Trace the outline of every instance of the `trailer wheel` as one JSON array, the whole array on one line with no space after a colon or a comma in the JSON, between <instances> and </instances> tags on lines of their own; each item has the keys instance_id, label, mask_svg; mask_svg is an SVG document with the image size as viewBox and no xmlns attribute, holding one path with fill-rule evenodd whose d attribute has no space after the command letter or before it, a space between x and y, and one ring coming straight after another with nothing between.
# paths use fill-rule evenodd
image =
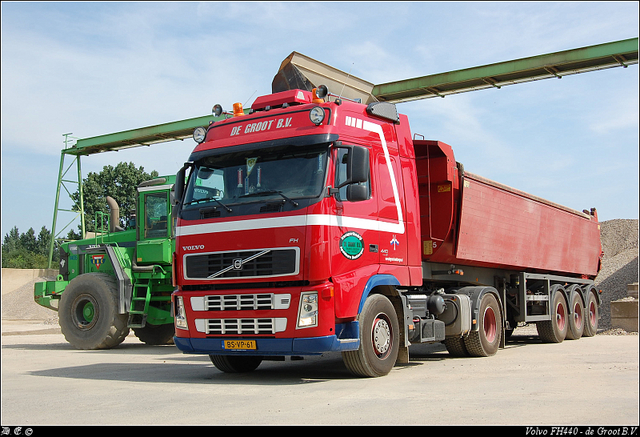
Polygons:
<instances>
[{"instance_id":1,"label":"trailer wheel","mask_svg":"<svg viewBox=\"0 0 640 437\"><path fill-rule=\"evenodd\" d=\"M216 368L226 373L244 373L253 371L260 365L263 359L261 356L243 356L221 355L209 355L211 361Z\"/></svg>"},{"instance_id":2,"label":"trailer wheel","mask_svg":"<svg viewBox=\"0 0 640 437\"><path fill-rule=\"evenodd\" d=\"M109 275L101 273L88 273L75 277L69 284L62 295L59 310L59 323L66 340L75 347L79 349L106 349L116 347L125 339L129 332L127 324L128 318L126 314L119 314L117 308L118 289L116 279Z\"/></svg>"},{"instance_id":3,"label":"trailer wheel","mask_svg":"<svg viewBox=\"0 0 640 437\"><path fill-rule=\"evenodd\" d=\"M399 346L399 324L394 307L387 297L379 294L374 294L367 299L358 318L360 329L360 346L358 350L342 352L343 361L350 372L357 376L368 377L376 377L383 376L389 373L395 364L398 356Z\"/></svg>"},{"instance_id":4,"label":"trailer wheel","mask_svg":"<svg viewBox=\"0 0 640 437\"><path fill-rule=\"evenodd\" d=\"M551 320L539 322L537 322L537 327L539 338L546 342L559 343L565 339L568 329L567 304L562 292L560 290L562 286L553 286L551 292L552 297L551 308Z\"/></svg>"},{"instance_id":5,"label":"trailer wheel","mask_svg":"<svg viewBox=\"0 0 640 437\"><path fill-rule=\"evenodd\" d=\"M580 288L578 285L573 285L566 291L568 291L570 298L569 308L571 308L571 314L568 319L569 324L566 337L568 339L577 340L583 335L584 329L584 305L581 296L579 292Z\"/></svg>"},{"instance_id":6,"label":"trailer wheel","mask_svg":"<svg viewBox=\"0 0 640 437\"><path fill-rule=\"evenodd\" d=\"M599 306L595 295L595 291L590 291L586 307L585 308L585 320L584 327L583 336L587 337L591 337L596 335L598 327L599 311Z\"/></svg>"},{"instance_id":7,"label":"trailer wheel","mask_svg":"<svg viewBox=\"0 0 640 437\"><path fill-rule=\"evenodd\" d=\"M174 344L173 339L175 332L174 323L158 325L152 325L147 323L143 328L133 328L134 333L139 340L148 345L163 345Z\"/></svg>"},{"instance_id":8,"label":"trailer wheel","mask_svg":"<svg viewBox=\"0 0 640 437\"><path fill-rule=\"evenodd\" d=\"M497 353L500 344L502 333L502 321L500 307L495 296L491 293L487 293L482 296L479 311L478 330L472 330L464 340L465 345L467 350L471 356L484 357L491 356Z\"/></svg>"}]
</instances>

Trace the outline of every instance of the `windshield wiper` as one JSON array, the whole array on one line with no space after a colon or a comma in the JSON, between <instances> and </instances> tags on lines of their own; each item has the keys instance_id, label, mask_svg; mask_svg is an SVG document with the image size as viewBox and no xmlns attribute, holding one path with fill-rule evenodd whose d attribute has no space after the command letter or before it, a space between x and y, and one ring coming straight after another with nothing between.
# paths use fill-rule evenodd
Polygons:
<instances>
[{"instance_id":1,"label":"windshield wiper","mask_svg":"<svg viewBox=\"0 0 640 437\"><path fill-rule=\"evenodd\" d=\"M273 190L267 190L263 191L246 194L239 197L244 197L259 196L273 194L277 194L279 195L287 201L289 201L295 207L299 206L298 202L295 201L286 196L281 192L283 191Z\"/></svg>"},{"instance_id":2,"label":"windshield wiper","mask_svg":"<svg viewBox=\"0 0 640 437\"><path fill-rule=\"evenodd\" d=\"M219 200L214 197L209 197L207 198L199 199L184 203L186 204L184 205L190 205L195 203L211 201L213 200L214 201L227 210L227 212L232 212L231 208L225 205Z\"/></svg>"}]
</instances>

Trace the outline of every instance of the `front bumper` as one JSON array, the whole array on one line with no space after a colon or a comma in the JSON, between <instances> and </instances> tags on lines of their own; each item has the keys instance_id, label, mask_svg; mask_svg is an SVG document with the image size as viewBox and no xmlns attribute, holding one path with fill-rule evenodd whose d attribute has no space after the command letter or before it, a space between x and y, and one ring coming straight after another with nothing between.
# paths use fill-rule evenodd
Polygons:
<instances>
[{"instance_id":1,"label":"front bumper","mask_svg":"<svg viewBox=\"0 0 640 437\"><path fill-rule=\"evenodd\" d=\"M286 338L282 339L266 338L255 338L257 350L228 350L223 348L223 342L231 338L192 338L174 337L175 344L183 353L220 355L254 355L265 356L298 355L318 355L324 352L337 351L357 350L361 342L356 338L339 339L335 334L330 336L303 338Z\"/></svg>"}]
</instances>

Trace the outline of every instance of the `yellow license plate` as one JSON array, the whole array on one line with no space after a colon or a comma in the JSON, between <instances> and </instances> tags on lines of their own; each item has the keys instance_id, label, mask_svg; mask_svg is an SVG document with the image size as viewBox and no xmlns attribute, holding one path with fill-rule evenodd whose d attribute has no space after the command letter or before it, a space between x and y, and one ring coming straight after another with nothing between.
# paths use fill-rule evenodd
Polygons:
<instances>
[{"instance_id":1,"label":"yellow license plate","mask_svg":"<svg viewBox=\"0 0 640 437\"><path fill-rule=\"evenodd\" d=\"M256 350L257 348L255 340L223 340L223 348L230 350Z\"/></svg>"}]
</instances>

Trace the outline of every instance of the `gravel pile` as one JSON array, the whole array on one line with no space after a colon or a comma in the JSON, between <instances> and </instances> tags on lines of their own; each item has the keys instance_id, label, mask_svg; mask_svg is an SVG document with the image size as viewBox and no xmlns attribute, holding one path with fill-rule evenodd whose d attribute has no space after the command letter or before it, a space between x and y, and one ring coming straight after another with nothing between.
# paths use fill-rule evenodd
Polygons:
<instances>
[{"instance_id":1,"label":"gravel pile","mask_svg":"<svg viewBox=\"0 0 640 437\"><path fill-rule=\"evenodd\" d=\"M36 320L43 321L47 324L58 324L58 313L54 311L41 306L36 303L33 298L34 284L38 282L55 280L55 277L42 277L36 279L9 293L2 295L2 320Z\"/></svg>"},{"instance_id":2,"label":"gravel pile","mask_svg":"<svg viewBox=\"0 0 640 437\"><path fill-rule=\"evenodd\" d=\"M601 271L595 281L596 288L604 290L601 295L602 303L600 308L601 314L599 325L600 330L610 335L620 335L620 329L612 329L610 313L610 302L628 297L627 290L627 285L638 281L638 220L615 219L601 223L601 239L604 253ZM2 319L25 320L40 320L50 324L58 324L57 312L47 309L36 304L33 299L33 289L34 283L44 280L52 280L56 278L39 278L10 293L2 295Z\"/></svg>"},{"instance_id":3,"label":"gravel pile","mask_svg":"<svg viewBox=\"0 0 640 437\"><path fill-rule=\"evenodd\" d=\"M601 315L599 327L605 330L611 329L610 302L622 299L628 298L627 285L638 282L638 219L616 219L607 221L601 222L601 240L604 253L601 270L595 280L595 287L604 291L601 295L602 303L600 309Z\"/></svg>"}]
</instances>

